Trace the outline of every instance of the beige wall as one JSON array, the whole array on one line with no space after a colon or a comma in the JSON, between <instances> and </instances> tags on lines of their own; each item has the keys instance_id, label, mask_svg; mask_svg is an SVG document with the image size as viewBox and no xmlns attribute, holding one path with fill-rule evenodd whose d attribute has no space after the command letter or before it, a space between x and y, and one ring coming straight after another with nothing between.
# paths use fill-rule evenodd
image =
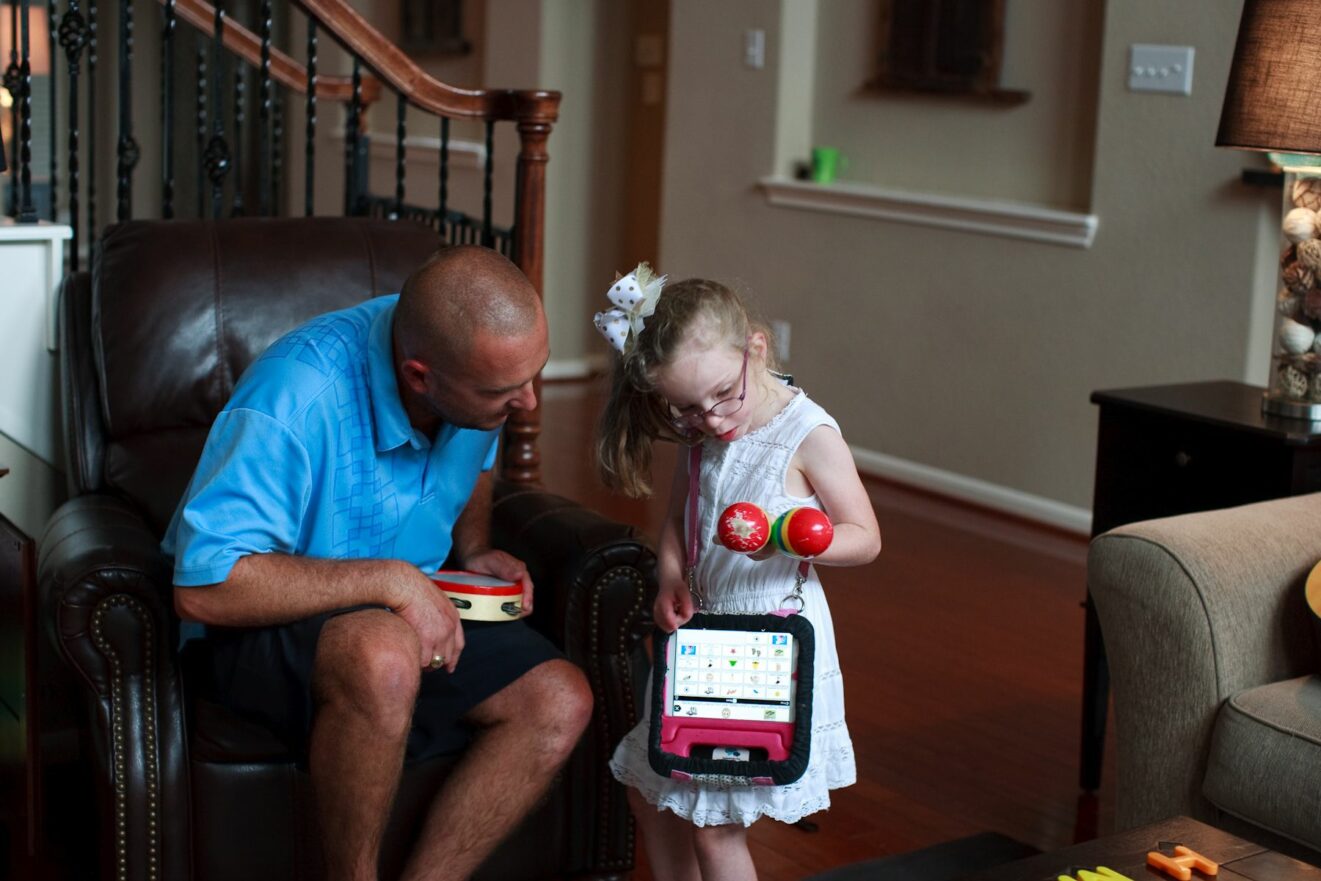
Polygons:
<instances>
[{"instance_id":1,"label":"beige wall","mask_svg":"<svg viewBox=\"0 0 1321 881\"><path fill-rule=\"evenodd\" d=\"M1241 3L1201 5L1195 17L1177 0L1109 0L1100 24L1100 84L1094 124L1069 109L1025 128L1020 137L1043 138L1050 147L1028 153L980 148L1001 141L1005 116L974 108L857 98L844 72L864 69L865 42L845 38L838 6L820 19L814 128L842 138L857 166L875 162L880 182L881 149L868 150L866 132L887 132L886 156L945 155L952 180L1011 180L1013 192L1056 202L1082 179L1092 181L1084 200L1101 224L1093 248L1082 249L769 206L756 183L775 166L782 4L753 0L673 0L670 39L683 64L671 64L660 267L669 274L710 276L746 284L768 317L792 322L792 368L806 388L840 419L849 441L858 447L1072 506L1090 507L1097 418L1087 396L1096 388L1248 376L1263 332L1257 263L1260 216L1276 209L1276 197L1240 186L1239 170L1256 159L1212 146ZM1011 18L1006 84L1046 97L1056 92L1045 80L1061 77L1060 95L1080 94L1091 40L1066 15L1044 17L1061 31L1057 40L1020 16ZM1125 86L1128 44L1167 41L1197 48L1192 97L1130 93ZM1037 174L1048 153L1095 124L1092 168L1078 168L1072 157ZM748 27L767 27L768 63L764 72L742 67L741 34ZM939 167L917 162L908 185L941 190ZM951 156L929 140L953 125L964 147Z\"/></svg>"},{"instance_id":2,"label":"beige wall","mask_svg":"<svg viewBox=\"0 0 1321 881\"><path fill-rule=\"evenodd\" d=\"M540 86L563 92L560 117L549 142L550 159L547 170L545 295L551 330L552 362L579 363L590 351L594 332L590 320L600 296L613 278L620 245L620 226L627 184L624 144L626 80L621 74L631 54L627 5L609 0L543 0Z\"/></svg>"},{"instance_id":3,"label":"beige wall","mask_svg":"<svg viewBox=\"0 0 1321 881\"><path fill-rule=\"evenodd\" d=\"M861 88L876 72L879 3L874 0L829 0L819 4L817 31L818 58L829 62L816 64L812 118L817 142L837 146L849 160L847 178L906 190L937 191L1085 209L1089 201L1096 98L1096 73L1103 0L1015 0L1007 4L1001 87L1031 92L1029 102L1010 107L959 99L878 96Z\"/></svg>"}]
</instances>

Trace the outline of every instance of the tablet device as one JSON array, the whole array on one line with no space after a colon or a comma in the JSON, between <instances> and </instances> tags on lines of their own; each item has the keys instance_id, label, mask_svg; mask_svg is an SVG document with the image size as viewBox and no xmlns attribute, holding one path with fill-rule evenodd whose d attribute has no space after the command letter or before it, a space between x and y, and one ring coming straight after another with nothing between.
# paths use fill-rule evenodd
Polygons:
<instances>
[{"instance_id":1,"label":"tablet device","mask_svg":"<svg viewBox=\"0 0 1321 881\"><path fill-rule=\"evenodd\" d=\"M793 782L805 771L810 744L813 638L812 624L800 615L700 613L672 634L657 634L649 762L658 773L680 779L719 778L720 782L772 785Z\"/></svg>"}]
</instances>

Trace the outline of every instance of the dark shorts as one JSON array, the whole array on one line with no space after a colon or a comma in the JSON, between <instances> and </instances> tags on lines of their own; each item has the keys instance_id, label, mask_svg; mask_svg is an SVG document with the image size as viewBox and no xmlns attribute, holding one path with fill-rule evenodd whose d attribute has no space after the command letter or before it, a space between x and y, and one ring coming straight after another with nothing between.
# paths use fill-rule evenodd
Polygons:
<instances>
[{"instance_id":1,"label":"dark shorts","mask_svg":"<svg viewBox=\"0 0 1321 881\"><path fill-rule=\"evenodd\" d=\"M209 628L204 644L193 646L204 670L210 669L205 695L240 716L263 725L282 740L301 762L305 764L315 708L311 688L313 662L321 628L333 617L356 609L346 609L279 626L248 629ZM423 670L405 761L418 761L462 750L470 740L471 728L462 721L466 713L537 665L564 656L543 636L522 622L463 622L465 645L455 672Z\"/></svg>"}]
</instances>

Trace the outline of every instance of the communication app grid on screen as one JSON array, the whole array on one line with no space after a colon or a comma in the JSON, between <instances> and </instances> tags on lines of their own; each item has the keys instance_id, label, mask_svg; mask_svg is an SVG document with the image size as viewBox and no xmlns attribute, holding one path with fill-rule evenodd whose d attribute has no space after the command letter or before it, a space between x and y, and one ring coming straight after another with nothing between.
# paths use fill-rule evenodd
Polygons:
<instances>
[{"instance_id":1,"label":"communication app grid on screen","mask_svg":"<svg viewBox=\"0 0 1321 881\"><path fill-rule=\"evenodd\" d=\"M669 679L671 684L669 716L784 723L794 721L793 701L796 685L792 676L797 648L794 637L788 633L679 628L670 638Z\"/></svg>"}]
</instances>

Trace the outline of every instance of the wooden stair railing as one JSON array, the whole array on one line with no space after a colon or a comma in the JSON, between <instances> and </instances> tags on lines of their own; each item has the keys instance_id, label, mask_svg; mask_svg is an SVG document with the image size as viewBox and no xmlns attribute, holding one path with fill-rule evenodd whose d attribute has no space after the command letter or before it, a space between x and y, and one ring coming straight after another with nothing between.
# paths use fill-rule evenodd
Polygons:
<instances>
[{"instance_id":1,"label":"wooden stair railing","mask_svg":"<svg viewBox=\"0 0 1321 881\"><path fill-rule=\"evenodd\" d=\"M285 161L293 151L286 137L286 117L302 104L303 148L302 213L312 215L318 181L331 164L344 168L344 213L415 219L432 225L446 243L480 243L509 255L541 293L543 286L547 141L558 114L560 94L546 90L460 89L435 80L343 0L279 0L282 12L298 9L308 17L304 61L273 44L274 0L159 0L160 26L141 29L160 40L160 69L148 72L134 57L135 10L133 0L15 0L9 7L18 35L3 82L13 100L9 214L21 221L37 220L31 181L32 138L49 137L48 219L66 221L73 229L69 268L76 271L100 233L97 172L99 151L114 151L114 220L142 217L269 215L296 212L299 186L284 177ZM408 107L439 120L438 197L432 206L409 204L405 198ZM450 121L479 121L484 125L485 161L480 171L480 204L457 206L450 194ZM368 192L368 138L364 113L388 89L396 94L393 194ZM506 427L501 463L502 476L521 483L539 481L539 411L515 413ZM32 132L30 14L45 5L52 63L48 133ZM514 207L505 225L497 224L493 205L495 124L513 124L521 143L510 178ZM149 114L160 139L160 205L146 212L134 208L134 192L144 114ZM345 106L343 164L318 162L318 108L326 101ZM331 76L319 69L318 41L327 34L350 54L351 73ZM133 108L134 76L159 74L160 107ZM194 32L193 75L175 66L182 51L180 21ZM87 96L98 94L97 76L115 75L115 102L109 108ZM182 136L174 116L192 98L193 137ZM247 3L257 19L245 26L229 16L224 4ZM107 3L116 3L116 34L104 33L100 12ZM186 195L178 186L178 170L195 179L196 189ZM103 130L115 128L108 147Z\"/></svg>"},{"instance_id":2,"label":"wooden stair railing","mask_svg":"<svg viewBox=\"0 0 1321 881\"><path fill-rule=\"evenodd\" d=\"M261 38L233 19L227 17L223 31L223 45L234 55L244 60L253 68L261 69ZM272 79L292 91L305 95L308 87L308 72L306 67L284 52L272 47L270 53ZM214 36L215 8L204 0L174 0L177 15L205 36ZM352 98L352 80L348 76L318 76L316 89L323 99L344 103ZM366 106L380 99L381 83L373 77L363 77L362 100ZM169 0L159 0L163 7Z\"/></svg>"}]
</instances>

